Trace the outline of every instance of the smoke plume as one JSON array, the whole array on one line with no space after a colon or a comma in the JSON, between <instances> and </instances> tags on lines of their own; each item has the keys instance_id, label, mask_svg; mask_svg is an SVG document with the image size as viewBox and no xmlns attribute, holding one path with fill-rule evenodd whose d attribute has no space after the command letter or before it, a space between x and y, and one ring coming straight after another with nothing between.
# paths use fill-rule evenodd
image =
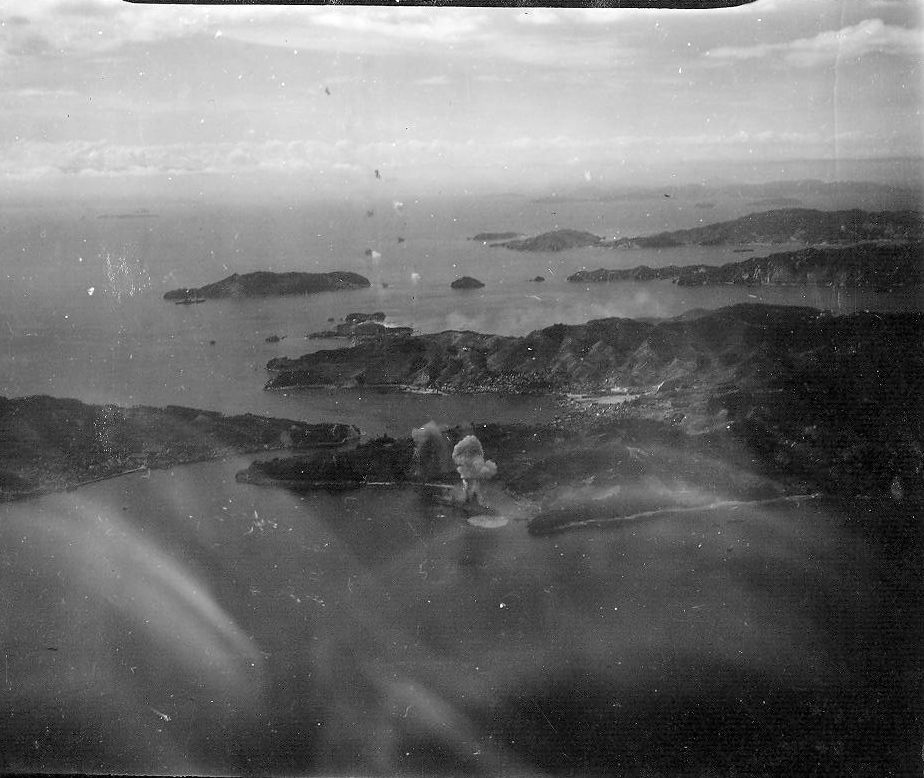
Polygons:
<instances>
[{"instance_id":1,"label":"smoke plume","mask_svg":"<svg viewBox=\"0 0 924 778\"><path fill-rule=\"evenodd\" d=\"M466 503L479 503L481 481L491 478L497 473L497 465L492 460L485 460L482 445L474 435L468 435L459 442L453 450L452 457L463 484L463 498Z\"/></svg>"},{"instance_id":2,"label":"smoke plume","mask_svg":"<svg viewBox=\"0 0 924 778\"><path fill-rule=\"evenodd\" d=\"M450 454L450 444L440 428L434 421L429 421L423 426L412 431L412 438L415 444L414 461L416 473L421 480L425 481L436 478L452 470L452 460Z\"/></svg>"}]
</instances>

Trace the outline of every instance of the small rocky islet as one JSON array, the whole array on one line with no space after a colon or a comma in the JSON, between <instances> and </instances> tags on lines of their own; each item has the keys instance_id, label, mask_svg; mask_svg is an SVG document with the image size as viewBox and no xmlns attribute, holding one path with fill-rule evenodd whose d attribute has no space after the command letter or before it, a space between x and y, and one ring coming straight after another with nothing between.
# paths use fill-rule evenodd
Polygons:
<instances>
[{"instance_id":1,"label":"small rocky islet","mask_svg":"<svg viewBox=\"0 0 924 778\"><path fill-rule=\"evenodd\" d=\"M387 325L383 323L387 318L385 313L380 311L371 313L357 312L347 314L342 321L333 328L309 333L306 337L310 339L331 339L348 338L355 342L366 340L375 340L386 338L409 336L413 333L413 328L409 327Z\"/></svg>"},{"instance_id":2,"label":"small rocky islet","mask_svg":"<svg viewBox=\"0 0 924 778\"><path fill-rule=\"evenodd\" d=\"M483 288L485 284L479 280L470 276L463 276L451 282L450 287L455 290L471 290Z\"/></svg>"}]
</instances>

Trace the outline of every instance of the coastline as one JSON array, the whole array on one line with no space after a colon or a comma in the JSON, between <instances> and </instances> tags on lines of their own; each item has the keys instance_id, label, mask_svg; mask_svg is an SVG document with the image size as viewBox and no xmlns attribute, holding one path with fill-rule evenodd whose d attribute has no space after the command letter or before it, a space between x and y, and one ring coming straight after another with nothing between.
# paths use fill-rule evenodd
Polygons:
<instances>
[{"instance_id":1,"label":"coastline","mask_svg":"<svg viewBox=\"0 0 924 778\"><path fill-rule=\"evenodd\" d=\"M314 424L250 414L227 416L217 412L171 406L160 408L145 406L122 407L90 405L79 401L41 396L18 398L0 398L0 431L6 442L0 458L0 502L10 502L78 488L123 475L276 450L303 451L345 447L356 443L362 435L358 427L340 423Z\"/></svg>"}]
</instances>

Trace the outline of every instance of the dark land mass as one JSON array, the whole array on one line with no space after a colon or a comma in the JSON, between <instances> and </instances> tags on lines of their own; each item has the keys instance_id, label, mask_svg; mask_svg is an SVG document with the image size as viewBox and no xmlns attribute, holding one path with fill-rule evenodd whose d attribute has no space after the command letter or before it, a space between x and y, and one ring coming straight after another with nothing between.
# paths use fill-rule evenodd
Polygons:
<instances>
[{"instance_id":1,"label":"dark land mass","mask_svg":"<svg viewBox=\"0 0 924 778\"><path fill-rule=\"evenodd\" d=\"M452 289L462 290L483 288L485 284L479 280L468 276L464 276L453 281L450 285Z\"/></svg>"},{"instance_id":2,"label":"dark land mass","mask_svg":"<svg viewBox=\"0 0 924 778\"><path fill-rule=\"evenodd\" d=\"M668 248L689 245L709 246L748 243L801 243L808 244L831 243L853 243L878 240L920 241L924 233L924 217L916 211L900 211L871 213L857 209L831 212L802 208L784 208L745 216L737 219L684 230L663 232L648 236L623 238L603 243L606 247L627 248Z\"/></svg>"},{"instance_id":3,"label":"dark land mass","mask_svg":"<svg viewBox=\"0 0 924 778\"><path fill-rule=\"evenodd\" d=\"M517 238L522 234L517 232L482 232L484 233L479 233L472 237L471 240L484 242L509 240L512 239Z\"/></svg>"},{"instance_id":4,"label":"dark land mass","mask_svg":"<svg viewBox=\"0 0 924 778\"><path fill-rule=\"evenodd\" d=\"M828 353L849 323L860 321L868 323L867 338L887 327L917 327L919 314L858 314L837 318L810 308L741 304L706 313L693 319L643 321L615 318L595 320L579 325L556 324L519 338L462 331L451 331L390 339L383 347L367 344L345 349L320 351L297 358L276 358L267 362L267 369L278 374L266 384L267 389L319 386L353 387L378 385L419 388L446 392L573 393L609 392L614 386L646 390L682 376L712 383L742 378L746 371L776 373L786 345Z\"/></svg>"},{"instance_id":5,"label":"dark land mass","mask_svg":"<svg viewBox=\"0 0 924 778\"><path fill-rule=\"evenodd\" d=\"M357 439L360 431L347 424L312 424L252 415L226 416L217 412L174 406L159 408L144 406L129 407L89 405L76 400L34 396L0 400L0 500L9 500L60 490L143 468L159 468L231 455L280 448L306 448L343 445Z\"/></svg>"},{"instance_id":6,"label":"dark land mass","mask_svg":"<svg viewBox=\"0 0 924 778\"><path fill-rule=\"evenodd\" d=\"M785 494L821 492L833 494L919 494L924 466L924 314L859 313L838 318L809 308L742 304L691 317L649 322L610 318L573 326L555 325L519 338L446 331L307 355L297 360L272 359L267 368L280 371L266 387L391 385L455 392L580 393L586 401L578 414L589 422L570 421L568 426L576 435L574 467L583 468L603 454L601 419L647 425L645 435L662 425L680 440L696 438L720 461L735 462L731 450L747 451L756 473L786 486ZM565 456L549 473L569 473L566 449L551 447ZM626 400L618 405L595 404L593 400L621 396ZM615 485L624 476L613 471Z\"/></svg>"},{"instance_id":7,"label":"dark land mass","mask_svg":"<svg viewBox=\"0 0 924 778\"><path fill-rule=\"evenodd\" d=\"M564 229L540 234L533 237L516 240L509 240L492 245L519 251L536 252L557 252L570 249L587 247L601 244L602 238L588 232L568 229Z\"/></svg>"},{"instance_id":8,"label":"dark land mass","mask_svg":"<svg viewBox=\"0 0 924 778\"><path fill-rule=\"evenodd\" d=\"M325 489L338 490L356 488L373 483L409 483L420 478L415 478L414 443L410 438L397 440L387 436L361 444L353 450L337 452L327 455L320 453L304 456L277 458L271 460L254 462L251 466L237 474L237 481L264 485L280 485L296 490Z\"/></svg>"},{"instance_id":9,"label":"dark land mass","mask_svg":"<svg viewBox=\"0 0 924 778\"><path fill-rule=\"evenodd\" d=\"M661 280L670 279L680 285L691 286L719 284L770 285L813 284L832 286L890 289L922 283L922 243L866 243L847 247L824 247L777 253L718 266L702 265L651 267L643 266L627 269L600 269L593 271L580 271L568 277L568 281L578 283Z\"/></svg>"},{"instance_id":10,"label":"dark land mass","mask_svg":"<svg viewBox=\"0 0 924 778\"><path fill-rule=\"evenodd\" d=\"M169 291L164 294L164 300L180 300L196 297L212 299L294 295L370 287L369 280L358 274L345 271L335 271L323 273L282 272L257 271L241 275L236 273L220 281L197 288L182 288Z\"/></svg>"}]
</instances>

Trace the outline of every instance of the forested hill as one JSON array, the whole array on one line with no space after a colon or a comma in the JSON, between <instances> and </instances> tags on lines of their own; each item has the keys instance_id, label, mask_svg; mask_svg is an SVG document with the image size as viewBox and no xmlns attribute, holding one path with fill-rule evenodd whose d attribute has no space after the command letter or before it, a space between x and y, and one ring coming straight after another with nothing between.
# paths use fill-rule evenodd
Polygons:
<instances>
[{"instance_id":1,"label":"forested hill","mask_svg":"<svg viewBox=\"0 0 924 778\"><path fill-rule=\"evenodd\" d=\"M924 216L918 211L888 211L872 213L857 209L838 211L824 211L801 208L787 208L751 214L734 220L716 223L690 229L663 232L648 236L623 238L603 244L619 248L657 248L690 245L714 245L760 243L798 243L809 244L832 243L850 243L878 240L920 240L924 232Z\"/></svg>"}]
</instances>

